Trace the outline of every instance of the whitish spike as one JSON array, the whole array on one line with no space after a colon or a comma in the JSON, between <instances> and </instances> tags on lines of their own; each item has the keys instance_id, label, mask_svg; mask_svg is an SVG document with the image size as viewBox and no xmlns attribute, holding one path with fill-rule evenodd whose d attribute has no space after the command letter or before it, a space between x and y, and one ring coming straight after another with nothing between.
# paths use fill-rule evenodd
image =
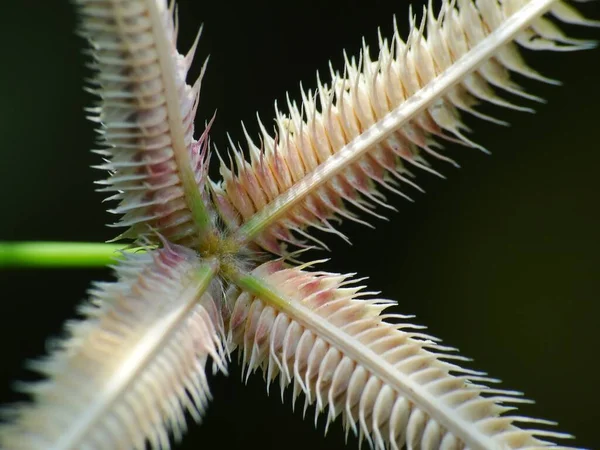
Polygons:
<instances>
[{"instance_id":1,"label":"whitish spike","mask_svg":"<svg viewBox=\"0 0 600 450\"><path fill-rule=\"evenodd\" d=\"M474 109L478 100L532 113L532 108L517 106L499 96L491 86L538 103L543 99L527 93L509 78L510 70L546 83L556 83L526 66L512 42L497 47L487 60L479 61L473 71L456 80L444 95L431 102L422 113L409 122L402 122L371 145L359 144L366 130L382 122L389 112L398 108L411 97L434 82L446 71L504 24L517 18L532 0L513 0L506 2L475 0L444 0L437 17L432 10L430 1L419 18L409 10L410 31L405 43L401 38L395 22L391 46L379 35L378 60L372 60L365 40L357 61L344 53L345 64L342 76L330 66L332 94L329 98L317 76L319 106L310 91L301 90L302 106L298 106L288 98L288 115L276 111L279 129L287 116L293 125L286 128L286 136L279 142L277 155L265 151L266 165L272 167L276 163L281 170L262 171L258 182L262 185L278 185L278 192L269 192L266 206L243 211L228 206L220 213L243 217L236 236L241 243L253 240L266 249L278 253L285 253L285 246L276 244L277 240L296 242L287 232L282 232L285 223L301 224L305 228L326 222L329 228L332 218L346 218L341 202L372 214L372 208L364 208L368 204L388 205L377 192L377 185L393 190L383 182L385 173L406 171L401 161L436 174L414 148L399 147L398 142L411 142L430 155L458 166L454 161L432 150L435 139L449 140L487 152L485 148L466 136L467 129L458 113L458 108L482 119L502 125L506 123ZM594 43L569 38L545 17L537 17L516 34L515 42L529 48L563 51L590 48ZM250 199L234 198L240 195L248 197L247 190L239 187L245 183L245 178L239 174L224 183L216 193L220 203L228 205L251 205ZM551 15L558 20L586 26L597 26L596 22L587 20L562 1L551 5ZM319 207L308 211L296 205L306 198ZM352 141L360 154L353 158L348 147ZM260 123L262 138L267 143L272 139ZM342 148L346 154L344 158L339 155ZM371 157L378 152L379 158Z\"/></svg>"},{"instance_id":2,"label":"whitish spike","mask_svg":"<svg viewBox=\"0 0 600 450\"><path fill-rule=\"evenodd\" d=\"M220 370L225 371L225 352L221 339L224 331L219 309L209 288L217 267L213 261L202 262L193 251L179 246L169 245L161 249L127 256L116 268L117 281L113 283L98 283L90 290L91 298L78 309L85 319L66 323L67 337L54 344L52 354L42 361L34 363L33 367L49 379L44 382L27 385L27 391L32 394L33 402L15 407L10 413L12 420L0 426L0 447L13 450L95 448L100 449L130 448L145 449L148 442L153 448L168 448L170 431L177 439L185 430L185 413L189 412L195 421L200 421L210 396L204 372L207 360L211 358Z\"/></svg>"},{"instance_id":3,"label":"whitish spike","mask_svg":"<svg viewBox=\"0 0 600 450\"><path fill-rule=\"evenodd\" d=\"M106 148L109 155L108 164L101 167L110 171L106 189L121 192L119 206L111 211L124 216L114 225L128 228L119 238L136 238L155 229L173 242L195 246L210 225L211 220L204 191L206 164L194 164L194 153L198 147L204 147L208 138L205 134L198 142L193 139L195 111L204 67L198 80L192 88L186 84L185 79L195 51L201 30L185 58L177 52L175 45L178 25L174 21L175 6L173 1L167 8L166 0L133 0L126 2L76 0L83 34L89 39L96 73L93 93L100 97L100 107L94 111L94 120L102 124L100 141Z\"/></svg>"},{"instance_id":4,"label":"whitish spike","mask_svg":"<svg viewBox=\"0 0 600 450\"><path fill-rule=\"evenodd\" d=\"M371 448L378 449L409 447L430 450L445 448L466 448L482 450L497 448L531 449L555 448L546 438L567 439L570 435L549 430L520 429L517 424L553 425L548 421L505 414L515 408L506 404L527 402L520 392L495 389L476 383L493 381L480 372L462 368L446 361L446 355L431 342L439 339L410 330L423 328L409 323L393 324L386 322L380 312L392 304L388 301L359 298L366 293L361 287L349 285L350 277L322 272L309 272L299 267L287 267L278 262L264 264L252 271L252 283L246 283L244 274L233 278L240 287L249 291L228 298L229 306L236 314L228 323L229 335L234 337L232 344L238 346L248 373L259 368L269 374L279 374L281 388L294 383L294 400L301 390L305 395L304 412L309 404L316 403L315 424L319 414L328 406L326 425L341 413L345 429L352 429L361 442L364 438ZM257 357L258 349L270 354ZM373 305L382 307L373 311Z\"/></svg>"}]
</instances>

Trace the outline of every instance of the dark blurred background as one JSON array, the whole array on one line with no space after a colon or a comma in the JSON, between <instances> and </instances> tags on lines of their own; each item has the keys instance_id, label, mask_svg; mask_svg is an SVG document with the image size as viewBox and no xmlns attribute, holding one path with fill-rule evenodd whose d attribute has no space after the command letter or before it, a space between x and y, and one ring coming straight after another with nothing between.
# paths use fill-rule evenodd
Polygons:
<instances>
[{"instance_id":1,"label":"dark blurred background","mask_svg":"<svg viewBox=\"0 0 600 450\"><path fill-rule=\"evenodd\" d=\"M461 171L435 161L434 166L449 177L446 181L418 172L418 181L428 194L414 193L415 204L389 196L400 212L389 214L390 222L375 222L376 230L345 224L352 246L334 237L326 238L333 251L325 269L369 276L369 287L398 302L400 312L411 313L434 334L475 360L470 366L502 379L505 387L523 391L538 403L522 408L523 413L559 421L561 430L577 435L576 446L598 448L599 396L598 392L600 252L598 200L599 183L600 54L597 50L572 54L527 54L535 68L565 84L560 88L522 81L533 93L549 100L535 115L485 108L513 125L507 129L468 119L476 131L474 138L494 154L490 157L472 149L452 147L449 152L462 166ZM0 37L3 65L0 71L0 196L3 207L0 234L2 240L106 241L116 233L103 224L116 220L105 212L92 183L104 174L89 168L100 159L91 153L94 133L82 110L93 98L83 91L83 79L91 74L84 68L83 41L74 35L75 14L68 0L29 1L7 3L0 17ZM236 141L242 139L241 119L256 137L256 110L268 125L273 115L273 100L283 104L287 90L297 99L299 82L314 88L316 70L328 80L328 60L341 69L343 48L351 55L358 54L362 35L375 48L378 25L390 37L394 13L405 31L408 5L400 1L207 2L179 1L181 23L180 48L186 51L202 21L206 29L198 50L194 75L207 54L211 54L197 120L198 129L219 108L211 139L223 150L228 130ZM229 379L219 375L212 380L214 400L202 427L194 426L179 448L217 445L221 448L346 448L339 424L323 439L322 422L316 431L311 410L303 422L301 402L292 413L289 403L282 405L276 389L267 398L261 376L255 376L243 387L238 366L233 365ZM108 270L6 270L1 272L0 331L0 389L2 402L17 399L10 389L11 380L31 377L23 367L24 360L43 354L45 339L59 331L93 279L111 279ZM574 35L600 38L598 29L574 30ZM594 4L583 5L590 16L600 20L600 8Z\"/></svg>"}]
</instances>

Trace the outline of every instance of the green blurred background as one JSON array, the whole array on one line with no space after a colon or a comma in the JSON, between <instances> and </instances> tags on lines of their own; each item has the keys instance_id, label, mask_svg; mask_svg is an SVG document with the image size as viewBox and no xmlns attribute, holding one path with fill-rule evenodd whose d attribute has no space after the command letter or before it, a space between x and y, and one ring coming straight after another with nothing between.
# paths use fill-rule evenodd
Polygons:
<instances>
[{"instance_id":1,"label":"green blurred background","mask_svg":"<svg viewBox=\"0 0 600 450\"><path fill-rule=\"evenodd\" d=\"M576 446L600 448L597 430L600 421L598 360L600 344L598 294L600 290L600 217L598 210L600 151L600 50L572 54L528 54L535 68L564 82L562 89L524 81L531 92L548 100L535 115L485 108L513 124L508 129L468 120L476 131L474 138L494 153L489 157L473 149L451 147L450 152L462 166L461 170L433 162L449 178L443 181L421 172L417 178L427 195L414 193L415 204L389 197L400 212L389 214L390 222L375 222L376 230L347 224L344 229L354 242L352 247L330 236L332 256L325 269L369 276L369 286L400 303L398 311L417 314L417 321L474 360L470 366L502 379L505 387L523 391L538 403L522 408L524 413L559 421L561 430L577 435ZM88 150L94 146L92 126L84 117L83 108L93 101L82 89L82 80L91 74L84 67L83 42L73 34L75 19L73 9L67 0L29 1L6 3L0 16L0 38L3 64L0 73L0 197L3 206L0 234L2 240L60 240L105 241L116 233L103 224L116 220L105 212L92 182L104 175L88 167L100 160ZM256 137L255 111L270 124L275 98L283 105L286 90L296 99L299 82L314 88L316 69L328 80L328 60L341 69L343 49L356 56L362 35L375 48L378 25L388 37L394 13L405 28L407 4L400 1L207 2L179 1L181 22L180 49L188 48L200 23L205 22L194 74L207 54L211 54L197 121L198 129L219 108L211 139L223 150L226 130L241 141L241 119ZM108 270L16 270L0 272L0 353L0 401L18 399L9 388L12 379L32 378L23 367L24 360L44 353L46 337L57 334L84 295L91 279L111 279ZM179 448L203 448L219 443L220 448L345 448L340 425L323 438L322 425L314 432L312 412L303 423L301 402L292 414L289 403L282 406L277 391L266 397L261 376L252 376L248 386L241 386L239 368L234 364L229 379L218 375L212 382L215 400L202 427L194 427ZM600 19L598 2L585 5L590 16ZM600 38L599 30L575 30L575 35Z\"/></svg>"}]
</instances>

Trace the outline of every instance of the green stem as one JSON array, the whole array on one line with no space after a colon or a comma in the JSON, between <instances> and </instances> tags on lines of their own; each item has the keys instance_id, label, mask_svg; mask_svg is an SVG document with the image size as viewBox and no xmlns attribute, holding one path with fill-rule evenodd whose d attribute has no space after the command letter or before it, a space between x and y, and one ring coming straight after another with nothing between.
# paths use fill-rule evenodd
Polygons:
<instances>
[{"instance_id":1,"label":"green stem","mask_svg":"<svg viewBox=\"0 0 600 450\"><path fill-rule=\"evenodd\" d=\"M120 256L119 250L123 250L123 244L115 244L80 242L48 242L42 241L20 242L0 242L0 268L22 268L31 267L48 268L75 267L79 268L88 267L103 267L116 261Z\"/></svg>"}]
</instances>

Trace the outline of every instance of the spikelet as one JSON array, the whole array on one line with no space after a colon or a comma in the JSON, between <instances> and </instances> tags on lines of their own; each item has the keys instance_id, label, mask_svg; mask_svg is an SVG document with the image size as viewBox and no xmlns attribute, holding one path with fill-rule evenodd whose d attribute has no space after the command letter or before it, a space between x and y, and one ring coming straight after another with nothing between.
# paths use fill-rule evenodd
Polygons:
<instances>
[{"instance_id":1,"label":"spikelet","mask_svg":"<svg viewBox=\"0 0 600 450\"><path fill-rule=\"evenodd\" d=\"M261 122L260 149L246 133L250 162L244 160L241 149L233 147L232 163L221 163L222 183L213 185L215 203L225 221L234 229L243 224L282 194L294 189L300 180L317 177L317 170L343 147L420 90L527 4L529 0L444 0L436 18L431 5L424 12L420 23L410 14L411 31L405 43L396 29L391 44L380 36L378 60L370 60L368 47L364 46L358 60L347 58L343 74L331 71L331 85L324 84L318 79L316 92L302 90L302 105L288 100L288 113L284 114L276 108L275 137L270 135ZM309 226L340 235L333 223L344 218L367 224L357 213L383 218L374 210L377 205L391 209L382 191L387 190L408 197L398 189L403 183L419 188L411 180L413 175L409 169L415 167L435 173L420 152L451 162L449 158L438 153L441 141L457 142L466 146L481 148L463 133L468 129L461 121L459 110L495 123L504 123L473 109L481 101L516 110L533 111L501 98L493 88L531 100L540 99L523 91L510 77L511 71L542 82L555 83L526 66L515 44L510 42L435 102L423 113L371 148L364 156L309 192L301 201L266 223L253 240L275 254L284 254L285 243L303 246L310 240L310 244L323 245L304 230ZM568 38L546 17L539 17L515 37L516 43L528 49L566 51L590 48L594 43ZM554 2L549 13L562 22L598 27L599 22L587 20L565 2Z\"/></svg>"},{"instance_id":2,"label":"spikelet","mask_svg":"<svg viewBox=\"0 0 600 450\"><path fill-rule=\"evenodd\" d=\"M33 363L33 367L47 377L47 381L22 386L23 390L33 395L33 403L17 405L6 411L11 420L0 426L0 448L13 450L24 449L145 449L148 442L153 449L169 448L169 431L179 440L186 428L185 417L186 411L199 422L210 397L204 370L209 356L213 361L213 368L225 369L224 351L222 346L223 324L217 303L210 292L202 292L211 280L198 278L203 265L194 252L183 247L168 245L162 249L147 253L129 256L115 269L119 279L114 283L97 283L91 292L91 299L83 304L80 311L86 319L67 323L68 338L55 342L53 353L44 360Z\"/></svg>"},{"instance_id":3,"label":"spikelet","mask_svg":"<svg viewBox=\"0 0 600 450\"><path fill-rule=\"evenodd\" d=\"M177 31L165 0L138 0L102 1L76 0L81 20L81 33L89 39L94 60L92 67L96 72L91 91L100 97L99 107L90 109L94 115L90 118L100 124L99 132L105 149L95 151L108 158L99 168L108 170L111 177L98 183L106 186L100 191L116 193L107 200L119 200L118 206L110 211L123 217L114 225L129 229L118 238L135 238L148 233L151 226L173 242L194 245L200 231L193 221L192 204L202 199L207 167L207 129L197 141L193 139L195 113L198 104L202 73L193 86L186 85L186 76L191 64L197 41L185 57L177 53L175 45Z\"/></svg>"},{"instance_id":4,"label":"spikelet","mask_svg":"<svg viewBox=\"0 0 600 450\"><path fill-rule=\"evenodd\" d=\"M380 313L395 302L371 298L349 275L305 271L298 267L287 267L279 260L258 267L252 272L288 301L309 311L302 323L250 294L231 290L229 297L229 315L226 322L230 344L239 347L239 354L249 373L261 368L269 385L278 378L281 394L292 383L294 404L300 392L305 394L304 412L309 404L316 404L315 425L319 414L325 413L326 427L340 414L347 434L350 429L376 449L401 448L429 450L438 449L538 449L555 445L545 439L564 439L570 436L547 429L520 429L518 424L551 425L551 422L506 413L515 408L509 404L527 402L517 392L491 388L481 383L495 382L484 374L456 366L452 361L467 359L452 354L453 349L440 345L437 339L422 333L420 326L412 325L405 320L411 316ZM328 327L335 331L328 337L316 331L316 318L325 319ZM360 349L355 355L342 347Z\"/></svg>"}]
</instances>

